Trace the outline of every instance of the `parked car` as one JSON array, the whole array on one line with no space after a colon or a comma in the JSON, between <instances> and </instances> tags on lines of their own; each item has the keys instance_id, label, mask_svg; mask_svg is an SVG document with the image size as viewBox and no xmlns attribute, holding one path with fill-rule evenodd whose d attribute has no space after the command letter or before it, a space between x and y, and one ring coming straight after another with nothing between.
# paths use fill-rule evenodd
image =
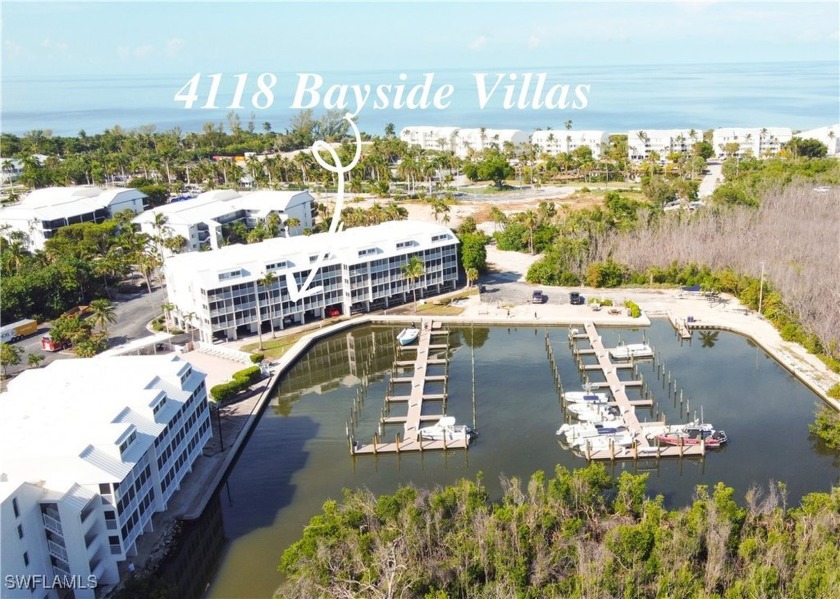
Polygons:
<instances>
[{"instance_id":1,"label":"parked car","mask_svg":"<svg viewBox=\"0 0 840 599\"><path fill-rule=\"evenodd\" d=\"M532 295L532 304L541 304L547 302L547 296L545 296L541 290L535 290Z\"/></svg>"},{"instance_id":2,"label":"parked car","mask_svg":"<svg viewBox=\"0 0 840 599\"><path fill-rule=\"evenodd\" d=\"M341 315L341 312L339 308L335 307L328 307L325 312L327 317L336 317Z\"/></svg>"},{"instance_id":3,"label":"parked car","mask_svg":"<svg viewBox=\"0 0 840 599\"><path fill-rule=\"evenodd\" d=\"M583 305L585 302L585 298L578 292L571 292L569 298L570 304L575 305Z\"/></svg>"}]
</instances>

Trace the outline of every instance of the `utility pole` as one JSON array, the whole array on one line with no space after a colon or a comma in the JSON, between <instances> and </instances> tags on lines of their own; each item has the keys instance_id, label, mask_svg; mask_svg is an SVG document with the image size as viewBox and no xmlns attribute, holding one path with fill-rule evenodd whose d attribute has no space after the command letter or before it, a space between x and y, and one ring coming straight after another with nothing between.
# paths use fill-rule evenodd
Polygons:
<instances>
[{"instance_id":1,"label":"utility pole","mask_svg":"<svg viewBox=\"0 0 840 599\"><path fill-rule=\"evenodd\" d=\"M762 315L763 293L764 265L765 267L764 261L759 262L761 266L760 283L760 289L759 304L758 311L760 316Z\"/></svg>"}]
</instances>

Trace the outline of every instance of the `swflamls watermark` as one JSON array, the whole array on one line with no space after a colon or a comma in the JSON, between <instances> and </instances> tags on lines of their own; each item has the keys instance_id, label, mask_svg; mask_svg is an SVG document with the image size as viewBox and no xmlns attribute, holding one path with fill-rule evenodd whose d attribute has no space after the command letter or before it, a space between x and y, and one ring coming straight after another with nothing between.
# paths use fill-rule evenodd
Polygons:
<instances>
[{"instance_id":1,"label":"swflamls watermark","mask_svg":"<svg viewBox=\"0 0 840 599\"><path fill-rule=\"evenodd\" d=\"M10 590L21 589L61 589L84 590L94 589L98 587L98 580L97 576L93 575L84 576L80 575L60 575L50 576L43 574L28 574L24 575L4 575L3 587Z\"/></svg>"}]
</instances>

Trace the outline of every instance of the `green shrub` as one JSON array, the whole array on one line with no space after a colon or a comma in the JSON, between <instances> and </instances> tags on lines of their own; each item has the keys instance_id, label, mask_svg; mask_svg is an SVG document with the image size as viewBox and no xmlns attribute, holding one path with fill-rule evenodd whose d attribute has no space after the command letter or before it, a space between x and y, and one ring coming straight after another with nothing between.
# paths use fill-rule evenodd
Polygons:
<instances>
[{"instance_id":1,"label":"green shrub","mask_svg":"<svg viewBox=\"0 0 840 599\"><path fill-rule=\"evenodd\" d=\"M258 381L261 378L262 374L260 367L255 365L236 372L234 373L232 377L234 381L245 381L246 386Z\"/></svg>"},{"instance_id":2,"label":"green shrub","mask_svg":"<svg viewBox=\"0 0 840 599\"><path fill-rule=\"evenodd\" d=\"M809 425L810 431L819 437L832 449L840 449L840 413L828 407L823 407L817 414L815 423ZM838 385L833 386L838 388Z\"/></svg>"},{"instance_id":3,"label":"green shrub","mask_svg":"<svg viewBox=\"0 0 840 599\"><path fill-rule=\"evenodd\" d=\"M261 363L264 359L265 358L264 354L258 353L250 355L250 359L252 363L257 364Z\"/></svg>"},{"instance_id":4,"label":"green shrub","mask_svg":"<svg viewBox=\"0 0 840 599\"><path fill-rule=\"evenodd\" d=\"M629 309L631 318L639 318L641 315L641 310L639 306L634 302L628 300L624 302L624 306Z\"/></svg>"},{"instance_id":5,"label":"green shrub","mask_svg":"<svg viewBox=\"0 0 840 599\"><path fill-rule=\"evenodd\" d=\"M840 400L840 383L836 383L827 391L827 395L833 399Z\"/></svg>"},{"instance_id":6,"label":"green shrub","mask_svg":"<svg viewBox=\"0 0 840 599\"><path fill-rule=\"evenodd\" d=\"M235 396L242 388L239 382L233 381L217 385L211 388L210 393L214 401L219 402L223 402L228 400Z\"/></svg>"},{"instance_id":7,"label":"green shrub","mask_svg":"<svg viewBox=\"0 0 840 599\"><path fill-rule=\"evenodd\" d=\"M840 361L830 356L823 354L818 354L818 358L824 362L829 369L836 373L840 373ZM836 384L833 388L838 386ZM840 399L838 396L837 399Z\"/></svg>"}]
</instances>

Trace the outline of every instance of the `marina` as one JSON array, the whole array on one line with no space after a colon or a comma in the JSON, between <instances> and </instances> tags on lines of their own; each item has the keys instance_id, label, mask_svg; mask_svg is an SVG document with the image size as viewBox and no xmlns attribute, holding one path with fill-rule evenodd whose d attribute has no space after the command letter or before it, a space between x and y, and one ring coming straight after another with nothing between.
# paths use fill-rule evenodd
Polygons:
<instances>
[{"instance_id":1,"label":"marina","mask_svg":"<svg viewBox=\"0 0 840 599\"><path fill-rule=\"evenodd\" d=\"M449 374L433 375L427 373L429 365L442 365L448 372L448 358L431 357L433 353L449 353L449 331L441 327L439 322L424 320L419 328L403 329L397 337L399 353L415 352L415 360L395 359L393 373L401 369L413 369L411 376L392 376L388 392L385 399L386 409L390 410L391 404L407 404L407 415L401 416L381 415L380 420L380 431L383 425L403 424L403 434L396 433L392 442L382 442L380 433L375 433L371 443L361 445L355 440L348 424L347 436L351 455L372 455L433 450L467 449L472 438L466 427L455 429L454 420L443 414L423 414L423 402L443 402L443 412L447 398L446 385ZM432 382L444 383L444 393L425 393L426 384ZM409 393L394 394L394 387L401 388L410 384ZM421 427L421 424L432 421L438 423L430 427ZM445 338L447 343L439 343L440 338ZM434 427L447 426L443 431ZM434 429L434 434L426 432Z\"/></svg>"},{"instance_id":2,"label":"marina","mask_svg":"<svg viewBox=\"0 0 840 599\"><path fill-rule=\"evenodd\" d=\"M635 370L633 363L614 364L611 359L617 349L623 347L630 348L627 357L632 361L635 355L631 348L646 348L645 352L639 351L635 353L651 358L653 353L649 346L641 344L629 345L607 350L595 326L591 321L583 324L585 333L581 333L579 329L569 328L569 338L573 351L578 358L579 368L586 373L593 371L601 372L605 379L605 383L592 383L587 380L587 388L596 389L605 388L609 389L612 399L608 404L617 406L622 422L633 439L632 444L614 442L609 438L600 438L595 443L586 438L576 445L583 453L587 460L608 460L675 457L693 457L706 455L706 442L702 439L697 443L687 443L679 442L673 445L652 444L648 438L649 430L666 426L664 421L642 423L636 415L635 408L641 406L653 406L653 399L629 400L626 390L629 386L644 387L643 379L626 381L619 378L618 371L629 368ZM580 340L588 340L590 347L584 355L595 355L598 364L583 364L575 342Z\"/></svg>"}]
</instances>

